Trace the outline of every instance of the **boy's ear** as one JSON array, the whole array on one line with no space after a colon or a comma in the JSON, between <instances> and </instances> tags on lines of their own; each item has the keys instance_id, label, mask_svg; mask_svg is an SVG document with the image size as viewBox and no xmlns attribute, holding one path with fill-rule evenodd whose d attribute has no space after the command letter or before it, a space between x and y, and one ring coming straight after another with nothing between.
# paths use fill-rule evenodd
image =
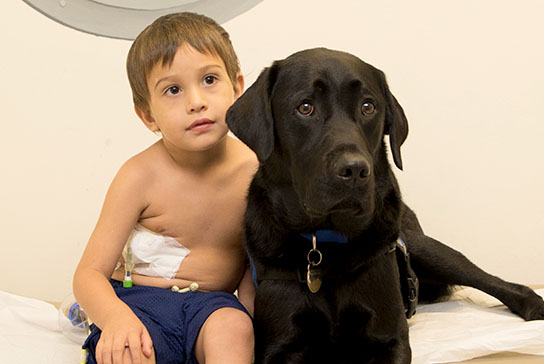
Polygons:
<instances>
[{"instance_id":1,"label":"boy's ear","mask_svg":"<svg viewBox=\"0 0 544 364\"><path fill-rule=\"evenodd\" d=\"M244 78L243 76L239 71L236 76L236 81L234 85L233 84L234 90L234 99L236 100L241 96L244 91Z\"/></svg>"},{"instance_id":2,"label":"boy's ear","mask_svg":"<svg viewBox=\"0 0 544 364\"><path fill-rule=\"evenodd\" d=\"M147 128L153 132L155 132L159 131L159 128L154 119L149 111L140 109L136 105L134 108L137 115L140 118Z\"/></svg>"}]
</instances>

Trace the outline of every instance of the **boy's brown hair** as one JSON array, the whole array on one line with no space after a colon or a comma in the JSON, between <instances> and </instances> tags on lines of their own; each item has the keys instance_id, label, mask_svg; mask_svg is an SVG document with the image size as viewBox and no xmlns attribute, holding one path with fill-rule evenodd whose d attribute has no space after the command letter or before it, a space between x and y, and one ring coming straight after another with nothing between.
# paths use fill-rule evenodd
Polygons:
<instances>
[{"instance_id":1,"label":"boy's brown hair","mask_svg":"<svg viewBox=\"0 0 544 364\"><path fill-rule=\"evenodd\" d=\"M201 53L205 53L215 55L221 58L225 64L226 70L232 83L236 84L237 75L240 71L239 61L235 53L228 33L215 21L205 16L187 12L164 15L160 17L142 31L135 40L129 51L127 59L127 72L133 96L134 106L143 111L149 111L149 90L147 84L147 77L154 66L160 62L164 66L171 65L177 50L182 44L186 43Z\"/></svg>"}]
</instances>

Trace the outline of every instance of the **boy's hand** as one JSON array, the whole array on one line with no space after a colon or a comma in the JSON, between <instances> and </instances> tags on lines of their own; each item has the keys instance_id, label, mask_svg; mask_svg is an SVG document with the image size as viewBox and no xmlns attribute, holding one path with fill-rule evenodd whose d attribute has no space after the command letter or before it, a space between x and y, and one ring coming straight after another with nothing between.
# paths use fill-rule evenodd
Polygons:
<instances>
[{"instance_id":1,"label":"boy's hand","mask_svg":"<svg viewBox=\"0 0 544 364\"><path fill-rule=\"evenodd\" d=\"M153 347L151 338L146 328L143 324L132 312L130 315L119 315L111 319L108 323L102 330L101 336L97 345L95 355L98 364L140 364L147 363L153 352ZM126 355L127 348L131 355Z\"/></svg>"}]
</instances>

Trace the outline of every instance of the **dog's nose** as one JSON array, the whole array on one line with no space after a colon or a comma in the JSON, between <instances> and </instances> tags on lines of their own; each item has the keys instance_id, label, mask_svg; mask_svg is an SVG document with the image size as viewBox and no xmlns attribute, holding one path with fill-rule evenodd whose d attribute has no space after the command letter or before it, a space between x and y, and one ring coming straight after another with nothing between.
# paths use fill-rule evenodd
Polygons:
<instances>
[{"instance_id":1,"label":"dog's nose","mask_svg":"<svg viewBox=\"0 0 544 364\"><path fill-rule=\"evenodd\" d=\"M370 168L369 164L367 160L363 155L355 153L343 153L336 161L335 166L335 170L337 178L343 181L351 183L356 183L361 182L365 179L370 175Z\"/></svg>"}]
</instances>

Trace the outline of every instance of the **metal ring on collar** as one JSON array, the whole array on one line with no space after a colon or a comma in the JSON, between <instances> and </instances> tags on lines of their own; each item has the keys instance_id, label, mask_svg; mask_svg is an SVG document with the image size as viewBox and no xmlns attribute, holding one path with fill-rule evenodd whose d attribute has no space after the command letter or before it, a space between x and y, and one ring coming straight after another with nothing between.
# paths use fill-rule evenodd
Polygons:
<instances>
[{"instance_id":1,"label":"metal ring on collar","mask_svg":"<svg viewBox=\"0 0 544 364\"><path fill-rule=\"evenodd\" d=\"M322 261L322 253L318 250L314 248L308 252L307 257L308 263L315 267L315 266L319 265ZM314 251L317 255L318 260L312 258L311 256Z\"/></svg>"}]
</instances>

